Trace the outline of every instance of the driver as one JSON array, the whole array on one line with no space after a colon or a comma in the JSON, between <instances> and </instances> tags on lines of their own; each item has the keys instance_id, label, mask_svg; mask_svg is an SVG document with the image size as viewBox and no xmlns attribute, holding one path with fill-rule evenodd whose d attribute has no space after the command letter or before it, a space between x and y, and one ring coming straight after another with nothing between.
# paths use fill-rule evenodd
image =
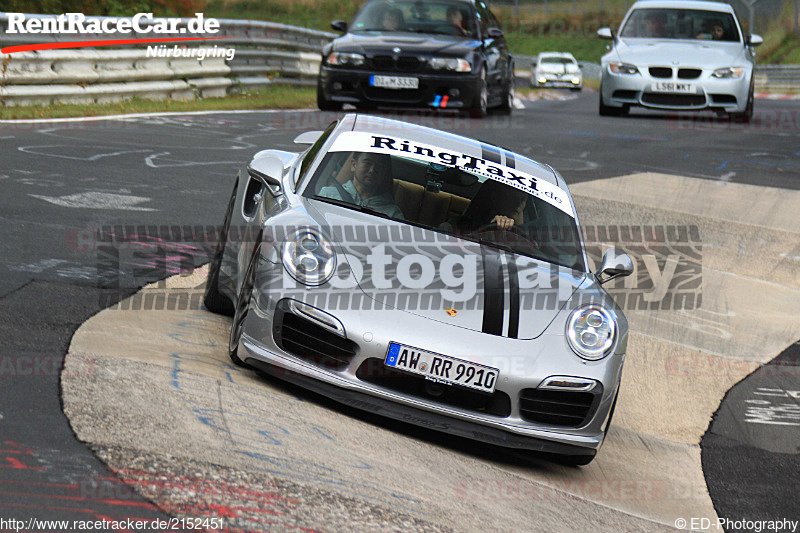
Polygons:
<instances>
[{"instance_id":1,"label":"driver","mask_svg":"<svg viewBox=\"0 0 800 533\"><path fill-rule=\"evenodd\" d=\"M523 225L523 212L528 196L525 192L489 178L481 186L463 214L453 218L443 224L442 229L462 233L474 231L484 226L495 224L498 229L509 230L515 226Z\"/></svg>"},{"instance_id":2,"label":"driver","mask_svg":"<svg viewBox=\"0 0 800 533\"><path fill-rule=\"evenodd\" d=\"M454 28L458 35L465 36L469 34L463 25L463 14L461 10L456 6L451 6L447 8L446 15L448 21Z\"/></svg>"},{"instance_id":3,"label":"driver","mask_svg":"<svg viewBox=\"0 0 800 533\"><path fill-rule=\"evenodd\" d=\"M404 219L404 215L395 202L392 192L393 182L391 168L391 157L387 154L381 154L366 152L355 152L351 160L351 170L353 174L353 178L343 184L323 187L318 194L320 196L343 201L368 208L382 213L393 218Z\"/></svg>"}]
</instances>

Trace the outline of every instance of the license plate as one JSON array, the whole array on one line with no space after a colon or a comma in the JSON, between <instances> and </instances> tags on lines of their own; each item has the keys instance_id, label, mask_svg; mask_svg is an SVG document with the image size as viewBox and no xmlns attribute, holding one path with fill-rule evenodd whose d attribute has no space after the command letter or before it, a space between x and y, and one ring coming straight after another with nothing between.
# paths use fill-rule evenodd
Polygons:
<instances>
[{"instance_id":1,"label":"license plate","mask_svg":"<svg viewBox=\"0 0 800 533\"><path fill-rule=\"evenodd\" d=\"M372 75L370 78L370 85L376 87L392 89L417 89L419 86L419 82L418 78L412 77L384 76Z\"/></svg>"},{"instance_id":2,"label":"license plate","mask_svg":"<svg viewBox=\"0 0 800 533\"><path fill-rule=\"evenodd\" d=\"M499 373L498 369L427 351L390 341L384 365L423 376L427 379L435 382L447 384L454 384L489 393L494 392L497 378Z\"/></svg>"},{"instance_id":3,"label":"license plate","mask_svg":"<svg viewBox=\"0 0 800 533\"><path fill-rule=\"evenodd\" d=\"M696 93L696 85L692 83L674 82L655 82L652 87L653 92L672 93L689 93L693 94Z\"/></svg>"}]
</instances>

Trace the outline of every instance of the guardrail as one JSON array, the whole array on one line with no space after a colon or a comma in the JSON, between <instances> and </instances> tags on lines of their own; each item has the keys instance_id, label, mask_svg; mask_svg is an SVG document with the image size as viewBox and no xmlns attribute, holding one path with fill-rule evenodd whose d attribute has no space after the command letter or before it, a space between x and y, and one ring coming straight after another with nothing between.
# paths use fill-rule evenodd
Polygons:
<instances>
[{"instance_id":1,"label":"guardrail","mask_svg":"<svg viewBox=\"0 0 800 533\"><path fill-rule=\"evenodd\" d=\"M784 92L789 91L796 92L800 91L800 65L764 65L756 68L755 85L756 91L771 92Z\"/></svg>"},{"instance_id":2,"label":"guardrail","mask_svg":"<svg viewBox=\"0 0 800 533\"><path fill-rule=\"evenodd\" d=\"M225 40L204 42L197 50L218 51L224 47L236 47L233 59L208 56L201 60L189 57L148 57L144 42L124 48L108 48L27 52L0 55L0 105L45 104L56 102L111 102L138 96L159 99L189 99L197 97L222 96L241 88L260 87L276 83L314 86L319 68L321 48L338 34L262 21L219 19L219 33L191 35L221 37ZM755 81L756 91L786 92L800 90L800 65L766 65L757 67ZM8 34L8 14L0 12L0 47L16 45L105 39L107 34ZM599 65L586 63L581 66L585 77L599 79ZM517 71L528 71L533 57L517 55L515 59ZM181 19L174 34L158 34L158 38L187 37L179 32L193 19ZM153 39L155 34L143 32L125 34L125 39ZM29 14L25 18L50 18L54 16ZM143 30L155 22L142 20ZM86 17L99 20L118 19L114 17Z\"/></svg>"}]
</instances>

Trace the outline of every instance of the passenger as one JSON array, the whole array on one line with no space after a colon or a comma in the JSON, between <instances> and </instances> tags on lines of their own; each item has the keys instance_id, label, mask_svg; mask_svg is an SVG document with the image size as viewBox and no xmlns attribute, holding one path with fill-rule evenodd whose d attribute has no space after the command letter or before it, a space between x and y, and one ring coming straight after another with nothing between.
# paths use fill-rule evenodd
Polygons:
<instances>
[{"instance_id":1,"label":"passenger","mask_svg":"<svg viewBox=\"0 0 800 533\"><path fill-rule=\"evenodd\" d=\"M343 184L336 183L332 186L323 187L319 192L319 196L343 201L377 211L393 218L404 219L404 215L395 202L393 195L393 182L391 168L391 159L390 155L365 152L355 152L351 160L351 170L353 174L353 178Z\"/></svg>"},{"instance_id":2,"label":"passenger","mask_svg":"<svg viewBox=\"0 0 800 533\"><path fill-rule=\"evenodd\" d=\"M489 179L483 183L463 214L451 219L440 226L442 230L460 233L467 233L472 232L495 223L498 229L507 230L523 224L523 212L528 196L525 192L492 179Z\"/></svg>"}]
</instances>

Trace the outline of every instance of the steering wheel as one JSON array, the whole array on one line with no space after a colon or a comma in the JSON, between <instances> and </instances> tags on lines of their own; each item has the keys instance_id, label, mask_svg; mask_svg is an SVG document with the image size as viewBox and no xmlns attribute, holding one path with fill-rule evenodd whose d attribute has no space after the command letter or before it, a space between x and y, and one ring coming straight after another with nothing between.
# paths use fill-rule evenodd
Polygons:
<instances>
[{"instance_id":1,"label":"steering wheel","mask_svg":"<svg viewBox=\"0 0 800 533\"><path fill-rule=\"evenodd\" d=\"M498 227L496 222L491 222L478 227L478 228L467 233L469 235L478 235L492 231L507 231L515 234L523 239L538 249L539 245L537 241L530 237L529 233L525 231L520 227L516 225L506 229L502 229Z\"/></svg>"}]
</instances>

